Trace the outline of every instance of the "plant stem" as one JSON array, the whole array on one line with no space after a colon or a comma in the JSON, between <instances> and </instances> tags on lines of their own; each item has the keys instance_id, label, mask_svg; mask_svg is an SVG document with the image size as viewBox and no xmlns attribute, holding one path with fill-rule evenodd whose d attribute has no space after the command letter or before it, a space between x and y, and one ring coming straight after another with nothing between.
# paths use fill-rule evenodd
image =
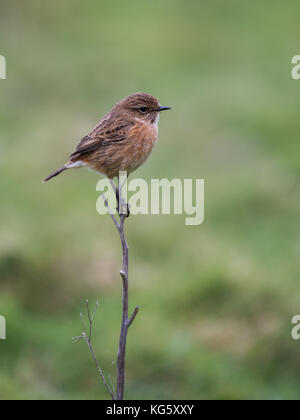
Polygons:
<instances>
[{"instance_id":1,"label":"plant stem","mask_svg":"<svg viewBox=\"0 0 300 420\"><path fill-rule=\"evenodd\" d=\"M110 210L110 214L119 233L122 247L122 256L123 266L120 273L122 280L122 317L118 351L117 368L117 379L116 400L124 400L125 377L126 367L126 347L128 330L135 318L138 312L140 307L137 306L129 319L128 315L129 287L128 277L129 267L129 253L128 246L125 235L125 221L127 217L128 206L123 201L120 182L119 185L119 189L116 188L116 195L119 202L118 208L120 212L119 216L121 221L118 224ZM123 214L125 209L126 214Z\"/></svg>"}]
</instances>

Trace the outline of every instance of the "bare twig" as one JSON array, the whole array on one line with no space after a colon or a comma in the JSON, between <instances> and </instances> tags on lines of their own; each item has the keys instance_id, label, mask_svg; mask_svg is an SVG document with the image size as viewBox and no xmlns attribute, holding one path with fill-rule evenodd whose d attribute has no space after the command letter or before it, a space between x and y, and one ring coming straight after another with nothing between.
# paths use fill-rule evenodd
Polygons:
<instances>
[{"instance_id":1,"label":"bare twig","mask_svg":"<svg viewBox=\"0 0 300 420\"><path fill-rule=\"evenodd\" d=\"M73 342L76 342L82 339L86 341L97 367L97 369L106 388L113 400L124 400L125 374L126 348L128 330L134 321L141 306L137 306L130 317L128 315L128 296L129 292L128 273L129 263L128 246L125 235L125 221L129 214L128 213L129 207L127 203L125 203L122 197L122 187L119 182L118 188L112 180L110 181L117 198L119 213L119 222L118 222L111 209L104 195L102 197L112 220L118 231L120 237L122 248L122 269L120 273L123 285L122 298L122 318L119 342L117 364L117 382L116 391L110 377L111 387L107 383L102 370L96 356L91 343L93 322L94 320L96 310L98 306L98 302L95 310L91 316L89 308L88 301L86 302L87 308L87 312L89 323L89 332L87 335L83 315L81 314L82 321L85 329L84 333L79 337L74 337ZM126 214L124 214L124 209L126 205Z\"/></svg>"},{"instance_id":2,"label":"bare twig","mask_svg":"<svg viewBox=\"0 0 300 420\"><path fill-rule=\"evenodd\" d=\"M110 388L106 380L102 369L99 363L93 348L91 341L92 335L92 331L93 323L96 311L99 305L98 301L97 301L95 309L91 317L88 301L86 301L87 311L89 323L89 333L87 334L86 330L86 326L83 314L80 314L83 323L84 329L84 330L81 336L74 337L73 339L73 343L75 343L81 340L82 339L84 339L89 348L90 351L95 362L98 372L104 385L109 393L112 399L115 400L116 398L114 391Z\"/></svg>"},{"instance_id":3,"label":"bare twig","mask_svg":"<svg viewBox=\"0 0 300 420\"><path fill-rule=\"evenodd\" d=\"M92 334L92 330L94 318L99 305L99 301L96 302L96 305L93 313L91 317L90 313L88 300L86 300L86 304L88 317L89 323L89 340L91 343Z\"/></svg>"},{"instance_id":4,"label":"bare twig","mask_svg":"<svg viewBox=\"0 0 300 420\"><path fill-rule=\"evenodd\" d=\"M134 311L131 316L129 320L128 321L128 327L132 326L131 325L134 321L139 311L140 307L140 305L138 305L134 310Z\"/></svg>"},{"instance_id":5,"label":"bare twig","mask_svg":"<svg viewBox=\"0 0 300 420\"><path fill-rule=\"evenodd\" d=\"M105 194L102 194L102 198L104 201L105 206L106 206L111 217L118 231L120 231L120 226L115 217L112 211L109 206L108 202L104 195Z\"/></svg>"},{"instance_id":6,"label":"bare twig","mask_svg":"<svg viewBox=\"0 0 300 420\"><path fill-rule=\"evenodd\" d=\"M122 298L122 318L117 361L117 381L116 400L123 400L124 398L125 377L126 347L128 330L138 313L139 307L136 307L130 319L128 317L128 300L129 286L128 282L129 260L128 246L125 235L125 229L124 227L127 214L123 214L122 208L123 209L125 205L127 210L127 203L123 203L122 188L119 181L119 187L115 189L116 196L119 201L118 207L120 212L119 214L120 222L118 225L118 230L122 247L122 269L120 273L123 285Z\"/></svg>"}]
</instances>

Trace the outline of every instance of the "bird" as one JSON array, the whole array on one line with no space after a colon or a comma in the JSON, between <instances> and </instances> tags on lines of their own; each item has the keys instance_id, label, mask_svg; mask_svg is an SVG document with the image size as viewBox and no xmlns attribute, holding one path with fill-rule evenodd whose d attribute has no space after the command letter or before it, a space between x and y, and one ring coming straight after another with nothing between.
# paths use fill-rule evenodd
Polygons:
<instances>
[{"instance_id":1,"label":"bird","mask_svg":"<svg viewBox=\"0 0 300 420\"><path fill-rule=\"evenodd\" d=\"M125 172L129 175L143 165L151 153L158 138L158 125L160 113L171 108L167 106L162 106L155 97L146 93L138 92L128 96L116 103L110 111L105 115L91 132L81 140L75 150L70 156L66 164L45 178L43 182L46 182L67 170L74 168L87 167L111 179L118 177L120 172Z\"/></svg>"}]
</instances>

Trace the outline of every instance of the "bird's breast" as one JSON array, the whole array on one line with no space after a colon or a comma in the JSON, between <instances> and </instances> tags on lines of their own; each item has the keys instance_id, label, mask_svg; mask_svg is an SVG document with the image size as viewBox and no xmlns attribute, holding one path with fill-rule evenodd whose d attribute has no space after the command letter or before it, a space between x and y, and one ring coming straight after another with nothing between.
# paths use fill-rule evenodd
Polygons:
<instances>
[{"instance_id":1,"label":"bird's breast","mask_svg":"<svg viewBox=\"0 0 300 420\"><path fill-rule=\"evenodd\" d=\"M134 170L143 164L150 154L153 148L157 141L158 135L158 130L156 125L152 124L142 124L134 127L131 131L130 135L131 139L128 143L128 149L126 154L128 158L128 166L127 170L130 172Z\"/></svg>"},{"instance_id":2,"label":"bird's breast","mask_svg":"<svg viewBox=\"0 0 300 420\"><path fill-rule=\"evenodd\" d=\"M82 159L87 165L111 178L117 176L120 171L126 171L129 173L133 172L145 162L149 156L158 138L158 132L157 125L153 124L146 124L138 123L133 126L124 140L119 142L111 142L103 147L99 147L95 152L84 157Z\"/></svg>"}]
</instances>

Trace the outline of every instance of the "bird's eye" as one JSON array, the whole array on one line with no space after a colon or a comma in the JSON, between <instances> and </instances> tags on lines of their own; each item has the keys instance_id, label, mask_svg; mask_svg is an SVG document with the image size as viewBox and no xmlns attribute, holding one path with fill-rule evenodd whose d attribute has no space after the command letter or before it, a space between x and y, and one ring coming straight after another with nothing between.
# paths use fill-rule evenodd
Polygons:
<instances>
[{"instance_id":1,"label":"bird's eye","mask_svg":"<svg viewBox=\"0 0 300 420\"><path fill-rule=\"evenodd\" d=\"M139 111L143 113L147 112L148 108L144 106L142 107L141 108L140 106Z\"/></svg>"}]
</instances>

